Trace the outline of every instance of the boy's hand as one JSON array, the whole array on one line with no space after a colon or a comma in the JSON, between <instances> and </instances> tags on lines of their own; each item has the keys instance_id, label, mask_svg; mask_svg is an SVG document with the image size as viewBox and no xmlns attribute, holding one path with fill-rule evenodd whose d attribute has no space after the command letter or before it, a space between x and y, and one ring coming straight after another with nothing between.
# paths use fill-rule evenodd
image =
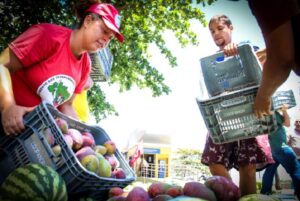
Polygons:
<instances>
[{"instance_id":1,"label":"boy's hand","mask_svg":"<svg viewBox=\"0 0 300 201\"><path fill-rule=\"evenodd\" d=\"M238 54L237 46L238 48L237 44L233 43L230 43L226 45L223 50L225 56L233 56L237 54Z\"/></svg>"},{"instance_id":2,"label":"boy's hand","mask_svg":"<svg viewBox=\"0 0 300 201\"><path fill-rule=\"evenodd\" d=\"M288 104L283 104L281 108L282 111L284 111L288 110L289 107Z\"/></svg>"}]
</instances>

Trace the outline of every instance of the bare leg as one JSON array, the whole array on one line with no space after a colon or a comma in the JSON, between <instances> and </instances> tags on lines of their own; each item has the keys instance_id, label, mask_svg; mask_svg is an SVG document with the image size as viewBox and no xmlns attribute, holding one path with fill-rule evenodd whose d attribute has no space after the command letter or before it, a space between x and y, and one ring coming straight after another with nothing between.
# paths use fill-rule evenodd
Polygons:
<instances>
[{"instance_id":1,"label":"bare leg","mask_svg":"<svg viewBox=\"0 0 300 201\"><path fill-rule=\"evenodd\" d=\"M240 178L240 186L241 196L248 195L248 194L252 194L256 193L256 168L255 164L252 164L248 165L242 166L239 168Z\"/></svg>"},{"instance_id":2,"label":"bare leg","mask_svg":"<svg viewBox=\"0 0 300 201\"><path fill-rule=\"evenodd\" d=\"M218 164L211 164L210 166L209 164L210 171L213 176L222 176L227 178L231 180L231 177L228 171L225 167L224 165Z\"/></svg>"}]
</instances>

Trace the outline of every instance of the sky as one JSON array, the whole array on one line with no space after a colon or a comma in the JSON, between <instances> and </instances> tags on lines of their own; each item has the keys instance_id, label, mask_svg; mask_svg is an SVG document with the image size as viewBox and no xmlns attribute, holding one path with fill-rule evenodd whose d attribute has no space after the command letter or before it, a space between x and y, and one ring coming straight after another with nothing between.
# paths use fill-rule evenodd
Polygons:
<instances>
[{"instance_id":1,"label":"sky","mask_svg":"<svg viewBox=\"0 0 300 201\"><path fill-rule=\"evenodd\" d=\"M101 121L99 124L116 143L120 150L126 147L128 139L132 133L142 131L153 135L166 134L171 136L173 145L181 147L186 147L199 149L203 150L207 130L196 102L196 98L200 93L200 58L214 53L217 49L210 35L208 28L203 26L199 21L191 20L192 28L198 35L200 43L198 46L189 46L186 48L181 48L174 36L171 32L166 32L165 36L167 45L177 58L178 66L172 69L168 64L166 59L159 53L155 47L151 47L150 51L152 55L151 63L161 72L164 74L166 84L170 87L172 91L169 95L153 98L149 90L133 88L131 91L120 93L118 85L109 85L106 83L100 83L101 88L106 94L107 100L114 105L120 116L111 116L106 119ZM249 8L246 0L235 2L223 0L219 0L210 6L200 7L205 14L207 22L214 14L226 14L232 21L234 27L233 38L235 42L249 40L254 44L262 48L265 47L261 33L256 21ZM283 85L283 90L291 88L295 90L298 101L299 99L299 79L292 73L287 84ZM292 113L299 114L299 109L295 109Z\"/></svg>"}]
</instances>

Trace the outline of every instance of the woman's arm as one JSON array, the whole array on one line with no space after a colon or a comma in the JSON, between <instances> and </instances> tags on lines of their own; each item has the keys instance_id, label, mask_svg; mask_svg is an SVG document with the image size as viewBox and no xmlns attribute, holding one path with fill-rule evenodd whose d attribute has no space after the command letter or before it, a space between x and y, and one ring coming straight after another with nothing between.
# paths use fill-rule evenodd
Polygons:
<instances>
[{"instance_id":1,"label":"woman's arm","mask_svg":"<svg viewBox=\"0 0 300 201\"><path fill-rule=\"evenodd\" d=\"M75 98L76 94L73 94L73 95L69 100L62 104L63 105L58 106L58 110L63 113L75 119L79 119L73 106L73 102Z\"/></svg>"},{"instance_id":2,"label":"woman's arm","mask_svg":"<svg viewBox=\"0 0 300 201\"><path fill-rule=\"evenodd\" d=\"M23 116L34 108L29 108L16 105L11 87L11 81L10 74L22 68L22 65L13 52L7 47L0 56L0 62L1 60L0 69L1 74L0 79L0 106L1 118L4 131L7 135L16 134L21 132L25 128L23 122Z\"/></svg>"}]
</instances>

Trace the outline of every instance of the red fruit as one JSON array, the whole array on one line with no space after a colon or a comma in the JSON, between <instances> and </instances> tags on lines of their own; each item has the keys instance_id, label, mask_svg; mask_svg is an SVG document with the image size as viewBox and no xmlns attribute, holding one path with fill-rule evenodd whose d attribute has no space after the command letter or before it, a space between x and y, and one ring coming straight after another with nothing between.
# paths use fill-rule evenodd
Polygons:
<instances>
[{"instance_id":1,"label":"red fruit","mask_svg":"<svg viewBox=\"0 0 300 201\"><path fill-rule=\"evenodd\" d=\"M127 201L150 201L150 199L148 193L141 187L134 187L128 194L126 200Z\"/></svg>"},{"instance_id":2,"label":"red fruit","mask_svg":"<svg viewBox=\"0 0 300 201\"><path fill-rule=\"evenodd\" d=\"M121 168L118 168L113 171L113 175L118 179L125 179L126 177L125 171Z\"/></svg>"},{"instance_id":3,"label":"red fruit","mask_svg":"<svg viewBox=\"0 0 300 201\"><path fill-rule=\"evenodd\" d=\"M78 130L70 128L67 133L68 134L72 137L73 141L73 147L71 147L75 150L77 150L81 148L83 141L82 135Z\"/></svg>"},{"instance_id":4,"label":"red fruit","mask_svg":"<svg viewBox=\"0 0 300 201\"><path fill-rule=\"evenodd\" d=\"M168 188L172 187L170 186L172 185L168 184L161 182L155 182L151 184L148 189L148 192L151 198L157 197L156 196L161 194L165 194Z\"/></svg>"},{"instance_id":5,"label":"red fruit","mask_svg":"<svg viewBox=\"0 0 300 201\"><path fill-rule=\"evenodd\" d=\"M183 188L180 186L176 186L178 185L174 186L173 186L168 189L167 188L166 194L171 195L169 196L176 197L182 195L183 195Z\"/></svg>"},{"instance_id":6,"label":"red fruit","mask_svg":"<svg viewBox=\"0 0 300 201\"><path fill-rule=\"evenodd\" d=\"M84 147L80 149L75 153L75 154L79 161L83 160L81 159L88 155L96 155L96 154L92 148L90 147Z\"/></svg>"},{"instance_id":7,"label":"red fruit","mask_svg":"<svg viewBox=\"0 0 300 201\"><path fill-rule=\"evenodd\" d=\"M82 135L83 143L82 142L82 147L88 146L92 147L96 145L95 144L94 138L92 138L86 135Z\"/></svg>"},{"instance_id":8,"label":"red fruit","mask_svg":"<svg viewBox=\"0 0 300 201\"><path fill-rule=\"evenodd\" d=\"M68 125L66 121L67 120L65 120L61 118L57 117L55 120L57 125L63 134L66 134L68 130Z\"/></svg>"},{"instance_id":9,"label":"red fruit","mask_svg":"<svg viewBox=\"0 0 300 201\"><path fill-rule=\"evenodd\" d=\"M107 161L108 159L108 161L110 164L112 168L112 170L116 169L118 165L118 162L114 155L106 155L104 156Z\"/></svg>"},{"instance_id":10,"label":"red fruit","mask_svg":"<svg viewBox=\"0 0 300 201\"><path fill-rule=\"evenodd\" d=\"M63 135L65 142L66 140L67 145L71 148L73 147L73 140L71 136L72 135L67 134L65 134Z\"/></svg>"},{"instance_id":11,"label":"red fruit","mask_svg":"<svg viewBox=\"0 0 300 201\"><path fill-rule=\"evenodd\" d=\"M115 196L119 196L123 194L124 192L124 190L122 188L118 187L112 187L109 191L108 196L109 198Z\"/></svg>"},{"instance_id":12,"label":"red fruit","mask_svg":"<svg viewBox=\"0 0 300 201\"><path fill-rule=\"evenodd\" d=\"M214 192L216 196L218 201L235 201L239 199L240 197L240 193L239 188L234 182L230 180L225 177L219 176L212 176L206 180L204 184Z\"/></svg>"},{"instance_id":13,"label":"red fruit","mask_svg":"<svg viewBox=\"0 0 300 201\"><path fill-rule=\"evenodd\" d=\"M50 128L47 128L42 131L48 142L50 146L53 146L55 143L55 139L53 134L52 133Z\"/></svg>"},{"instance_id":14,"label":"red fruit","mask_svg":"<svg viewBox=\"0 0 300 201\"><path fill-rule=\"evenodd\" d=\"M217 201L216 197L213 191L208 188L203 184L198 182L190 181L192 182L189 182L185 183L184 188L183 186L183 191L184 195L192 197L195 197L205 199L212 201Z\"/></svg>"}]
</instances>

